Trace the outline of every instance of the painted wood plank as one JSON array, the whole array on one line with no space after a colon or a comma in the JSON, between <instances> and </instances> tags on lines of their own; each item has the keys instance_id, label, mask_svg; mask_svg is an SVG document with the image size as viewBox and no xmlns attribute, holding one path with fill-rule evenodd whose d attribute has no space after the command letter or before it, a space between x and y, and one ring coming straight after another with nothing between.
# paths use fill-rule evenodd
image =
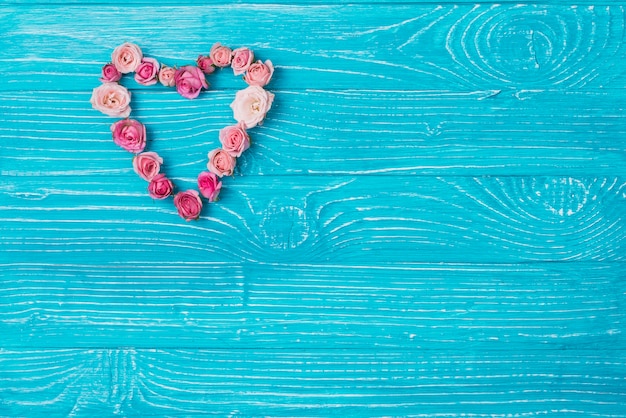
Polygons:
<instances>
[{"instance_id":1,"label":"painted wood plank","mask_svg":"<svg viewBox=\"0 0 626 418\"><path fill-rule=\"evenodd\" d=\"M343 350L245 350L236 352L220 350L143 350L124 349L55 350L3 350L0 354L0 414L8 416L30 416L34 411L51 416L191 416L211 414L223 416L359 416L482 417L505 416L518 417L544 415L593 417L622 417L626 404L626 357L623 351L567 351L548 353L526 350L504 356L498 351L451 352L447 351Z\"/></svg>"},{"instance_id":2,"label":"painted wood plank","mask_svg":"<svg viewBox=\"0 0 626 418\"><path fill-rule=\"evenodd\" d=\"M0 56L0 90L18 90L26 86L31 90L90 90L96 82L100 69L116 45L129 40L139 43L149 54L172 64L188 63L217 41L235 46L250 45L263 57L272 59L279 69L274 88L315 88L487 90L530 90L623 87L626 77L624 69L626 16L623 5L584 5L578 2L561 4L395 4L387 8L376 4L266 5L256 4L164 7L160 6L114 5L52 7L6 6L0 9L4 31ZM231 86L238 82L224 81Z\"/></svg>"},{"instance_id":3,"label":"painted wood plank","mask_svg":"<svg viewBox=\"0 0 626 418\"><path fill-rule=\"evenodd\" d=\"M221 201L206 207L201 221L189 224L179 218L171 201L154 201L147 195L145 182L137 181L132 173L129 178L111 175L76 177L7 177L1 186L0 217L1 242L7 258L16 262L26 262L36 259L53 263L64 263L66 259L89 260L96 255L101 262L168 260L256 262L269 260L323 262L471 262L486 263L577 260L624 261L626 197L626 183L623 178L488 177L387 177L363 176L332 178L322 176L240 177L227 182ZM194 177L183 179L180 185L194 187Z\"/></svg>"},{"instance_id":4,"label":"painted wood plank","mask_svg":"<svg viewBox=\"0 0 626 418\"><path fill-rule=\"evenodd\" d=\"M111 262L107 264L78 264L75 257L66 256L66 264L51 264L39 261L3 264L0 291L0 335L4 336L2 346L8 348L142 347L147 348L288 348L314 350L323 348L419 350L547 350L622 350L626 347L623 329L626 288L624 263L568 263L514 264L436 263L422 264L400 263L346 265L290 263L218 263L184 262L179 258L166 263L152 252L153 262Z\"/></svg>"},{"instance_id":5,"label":"painted wood plank","mask_svg":"<svg viewBox=\"0 0 626 418\"><path fill-rule=\"evenodd\" d=\"M247 175L284 175L288 174L359 175L415 174L422 175L491 175L626 176L626 118L621 110L626 103L625 96L619 91L499 93L495 91L453 92L445 91L315 91L275 90L276 101L264 125L251 131L253 146L240 160L241 172ZM0 92L0 174L12 176L118 174L131 172L128 154L113 144L109 127L114 120L90 108L90 92L79 93L23 92ZM151 149L159 151L165 158L168 169L192 176L205 168L208 152L219 145L218 133L221 128L234 122L230 107L235 92L223 91L205 93L201 99L190 101L168 92L147 92L133 100L133 115L147 124Z\"/></svg>"}]
</instances>

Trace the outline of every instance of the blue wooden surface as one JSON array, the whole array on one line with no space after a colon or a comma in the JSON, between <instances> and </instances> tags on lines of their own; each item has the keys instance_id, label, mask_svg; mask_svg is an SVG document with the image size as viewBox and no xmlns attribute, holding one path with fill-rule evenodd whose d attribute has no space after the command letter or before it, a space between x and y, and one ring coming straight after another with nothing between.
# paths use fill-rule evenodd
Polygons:
<instances>
[{"instance_id":1,"label":"blue wooden surface","mask_svg":"<svg viewBox=\"0 0 626 418\"><path fill-rule=\"evenodd\" d=\"M61 2L15 1L0 8L0 416L191 416L209 414L236 416L433 416L437 417L626 416L626 341L623 336L626 299L626 94L626 15L624 4L591 2L392 2L212 2L189 6L138 0L114 6L85 0ZM138 43L147 54L172 64L188 64L217 41L234 46L247 45L277 66L270 88L277 100L264 125L254 131L254 146L241 158L235 178L226 179L220 201L206 209L197 223L180 220L171 202L152 201L132 169L129 155L113 144L108 129L111 119L91 109L88 98L113 48L126 40ZM168 174L191 188L221 128L233 121L228 105L241 83L224 73L211 77L213 88L192 102L161 88L141 88L132 82L134 114L149 127L151 146L166 158Z\"/></svg>"}]
</instances>

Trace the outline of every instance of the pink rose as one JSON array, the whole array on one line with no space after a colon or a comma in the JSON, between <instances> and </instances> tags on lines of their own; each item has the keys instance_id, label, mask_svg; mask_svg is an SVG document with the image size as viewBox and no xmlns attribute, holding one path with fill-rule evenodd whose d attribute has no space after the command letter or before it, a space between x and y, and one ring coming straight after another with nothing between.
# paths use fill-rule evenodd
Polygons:
<instances>
[{"instance_id":1,"label":"pink rose","mask_svg":"<svg viewBox=\"0 0 626 418\"><path fill-rule=\"evenodd\" d=\"M171 87L175 86L175 76L176 70L175 68L163 65L159 71L158 78L161 84L166 87Z\"/></svg>"},{"instance_id":2,"label":"pink rose","mask_svg":"<svg viewBox=\"0 0 626 418\"><path fill-rule=\"evenodd\" d=\"M133 119L122 119L112 124L110 128L112 132L113 140L117 145L130 152L137 153L142 152L146 145L146 127L140 122Z\"/></svg>"},{"instance_id":3,"label":"pink rose","mask_svg":"<svg viewBox=\"0 0 626 418\"><path fill-rule=\"evenodd\" d=\"M230 155L222 149L215 149L208 153L209 163L208 161L207 167L210 171L214 173L221 178L221 177L225 175L229 176L233 174L234 168L236 164L236 160Z\"/></svg>"},{"instance_id":4,"label":"pink rose","mask_svg":"<svg viewBox=\"0 0 626 418\"><path fill-rule=\"evenodd\" d=\"M171 195L173 191L173 184L169 179L165 177L165 174L159 174L150 180L148 187L149 195L155 199L164 199Z\"/></svg>"},{"instance_id":5,"label":"pink rose","mask_svg":"<svg viewBox=\"0 0 626 418\"><path fill-rule=\"evenodd\" d=\"M229 48L220 44L221 43L215 43L211 48L209 55L213 62L213 64L219 67L225 67L231 64L232 56L232 50Z\"/></svg>"},{"instance_id":6,"label":"pink rose","mask_svg":"<svg viewBox=\"0 0 626 418\"><path fill-rule=\"evenodd\" d=\"M212 59L208 56L199 55L197 61L197 66L206 74L210 74L214 72L215 70Z\"/></svg>"},{"instance_id":7,"label":"pink rose","mask_svg":"<svg viewBox=\"0 0 626 418\"><path fill-rule=\"evenodd\" d=\"M162 162L163 164L163 160L156 152L144 152L137 155L133 158L133 167L135 172L142 178L147 181L150 181L159 173Z\"/></svg>"},{"instance_id":8,"label":"pink rose","mask_svg":"<svg viewBox=\"0 0 626 418\"><path fill-rule=\"evenodd\" d=\"M253 52L249 49L245 47L241 47L234 50L231 65L235 76L243 74L250 66L254 58Z\"/></svg>"},{"instance_id":9,"label":"pink rose","mask_svg":"<svg viewBox=\"0 0 626 418\"><path fill-rule=\"evenodd\" d=\"M140 65L143 55L141 49L135 44L127 42L115 48L112 54L112 62L119 71L124 74L132 72Z\"/></svg>"},{"instance_id":10,"label":"pink rose","mask_svg":"<svg viewBox=\"0 0 626 418\"><path fill-rule=\"evenodd\" d=\"M112 63L108 63L102 67L102 76L100 77L100 81L105 82L116 82L120 80L122 76L122 73L118 71L116 67Z\"/></svg>"},{"instance_id":11,"label":"pink rose","mask_svg":"<svg viewBox=\"0 0 626 418\"><path fill-rule=\"evenodd\" d=\"M215 173L203 171L199 174L198 179L198 187L201 194L211 202L216 201L221 190L222 182L218 180L218 178Z\"/></svg>"},{"instance_id":12,"label":"pink rose","mask_svg":"<svg viewBox=\"0 0 626 418\"><path fill-rule=\"evenodd\" d=\"M220 130L219 135L219 139L224 150L233 157L240 157L242 153L250 147L250 139L245 129L245 126L241 122L236 125L228 126Z\"/></svg>"},{"instance_id":13,"label":"pink rose","mask_svg":"<svg viewBox=\"0 0 626 418\"><path fill-rule=\"evenodd\" d=\"M157 80L160 66L157 60L153 58L146 58L141 59L141 64L136 68L134 79L140 84L147 86L153 85L157 83Z\"/></svg>"},{"instance_id":14,"label":"pink rose","mask_svg":"<svg viewBox=\"0 0 626 418\"><path fill-rule=\"evenodd\" d=\"M131 114L130 101L130 92L124 87L114 82L106 82L93 89L92 96L90 100L93 108L109 116L116 117L127 117Z\"/></svg>"},{"instance_id":15,"label":"pink rose","mask_svg":"<svg viewBox=\"0 0 626 418\"><path fill-rule=\"evenodd\" d=\"M198 219L202 208L202 202L197 191L195 190L189 190L177 193L174 197L174 204L176 207L180 216L187 221Z\"/></svg>"},{"instance_id":16,"label":"pink rose","mask_svg":"<svg viewBox=\"0 0 626 418\"><path fill-rule=\"evenodd\" d=\"M234 100L230 106L233 110L235 120L243 123L246 129L251 128L262 122L271 107L274 98L274 94L268 92L261 87L257 86L250 86L245 89L237 92Z\"/></svg>"},{"instance_id":17,"label":"pink rose","mask_svg":"<svg viewBox=\"0 0 626 418\"><path fill-rule=\"evenodd\" d=\"M244 75L244 79L249 85L253 85L262 87L268 84L273 74L274 68L270 60L266 60L265 63L258 61L255 63L250 65L248 69L246 74Z\"/></svg>"},{"instance_id":18,"label":"pink rose","mask_svg":"<svg viewBox=\"0 0 626 418\"><path fill-rule=\"evenodd\" d=\"M177 90L180 95L186 98L191 99L196 98L199 94L202 88L208 89L208 84L204 74L201 69L196 66L189 65L179 68L176 72L174 77Z\"/></svg>"}]
</instances>

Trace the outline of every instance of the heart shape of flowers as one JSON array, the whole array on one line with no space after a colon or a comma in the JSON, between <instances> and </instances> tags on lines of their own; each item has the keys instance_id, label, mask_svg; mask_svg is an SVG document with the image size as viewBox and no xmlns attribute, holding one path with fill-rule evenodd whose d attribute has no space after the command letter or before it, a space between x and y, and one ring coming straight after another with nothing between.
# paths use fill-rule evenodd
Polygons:
<instances>
[{"instance_id":1,"label":"heart shape of flowers","mask_svg":"<svg viewBox=\"0 0 626 418\"><path fill-rule=\"evenodd\" d=\"M110 128L114 143L129 152L135 154L132 161L133 169L140 177L148 182L148 194L155 199L166 199L171 196L180 216L187 221L198 219L203 206L202 196L210 202L217 200L222 187L221 177L232 176L237 160L251 145L249 130L262 123L273 102L274 95L264 89L273 76L274 69L271 61L255 61L253 51L246 47L232 49L219 43L213 44L208 55L199 55L195 63L177 68L160 63L156 59L144 56L139 46L126 42L113 50L111 62L102 66L101 85L93 89L90 101L94 109L112 117L123 118L113 123ZM202 171L197 178L198 191L193 189L176 192L173 181L160 171L164 160L156 152L146 151L147 141L146 126L131 117L131 92L120 83L124 74L134 73L134 78L140 85L149 86L159 83L164 86L175 88L180 95L189 99L197 98L203 90L210 88L205 76L225 67L231 67L235 76L242 76L248 87L237 92L231 106L236 123L220 130L219 135L221 146L208 152L207 171Z\"/></svg>"}]
</instances>

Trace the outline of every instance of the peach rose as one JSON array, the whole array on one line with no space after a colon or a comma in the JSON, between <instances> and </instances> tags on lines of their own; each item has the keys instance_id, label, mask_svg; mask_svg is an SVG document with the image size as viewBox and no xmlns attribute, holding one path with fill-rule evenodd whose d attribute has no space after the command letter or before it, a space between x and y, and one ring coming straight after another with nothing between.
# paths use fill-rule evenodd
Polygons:
<instances>
[{"instance_id":1,"label":"peach rose","mask_svg":"<svg viewBox=\"0 0 626 418\"><path fill-rule=\"evenodd\" d=\"M135 71L135 80L140 84L147 86L153 85L157 83L158 75L160 66L157 60L153 58L144 57L139 65Z\"/></svg>"},{"instance_id":2,"label":"peach rose","mask_svg":"<svg viewBox=\"0 0 626 418\"><path fill-rule=\"evenodd\" d=\"M159 71L158 77L159 81L163 86L168 87L175 87L175 76L176 70L175 68L163 65Z\"/></svg>"},{"instance_id":3,"label":"peach rose","mask_svg":"<svg viewBox=\"0 0 626 418\"><path fill-rule=\"evenodd\" d=\"M266 60L265 63L258 61L250 65L247 72L244 76L244 80L250 85L254 85L258 86L263 87L268 84L272 77L274 70L271 60Z\"/></svg>"},{"instance_id":4,"label":"peach rose","mask_svg":"<svg viewBox=\"0 0 626 418\"><path fill-rule=\"evenodd\" d=\"M201 69L196 66L189 65L179 68L176 72L174 77L177 90L180 95L186 98L191 99L196 98L199 94L202 88L209 88L204 74Z\"/></svg>"},{"instance_id":5,"label":"peach rose","mask_svg":"<svg viewBox=\"0 0 626 418\"><path fill-rule=\"evenodd\" d=\"M112 62L119 71L124 74L132 72L140 65L143 55L140 47L135 44L127 42L115 48L112 54Z\"/></svg>"},{"instance_id":6,"label":"peach rose","mask_svg":"<svg viewBox=\"0 0 626 418\"><path fill-rule=\"evenodd\" d=\"M250 138L245 129L245 126L241 122L236 125L228 126L220 130L219 135L219 139L224 150L233 157L240 157L242 153L250 147Z\"/></svg>"},{"instance_id":7,"label":"peach rose","mask_svg":"<svg viewBox=\"0 0 626 418\"><path fill-rule=\"evenodd\" d=\"M199 55L197 59L197 66L206 74L210 74L214 72L215 71L215 67L211 58L208 56Z\"/></svg>"},{"instance_id":8,"label":"peach rose","mask_svg":"<svg viewBox=\"0 0 626 418\"><path fill-rule=\"evenodd\" d=\"M219 43L215 43L211 48L209 55L215 66L221 67L225 67L231 64L232 57L232 50L228 47L224 46Z\"/></svg>"},{"instance_id":9,"label":"peach rose","mask_svg":"<svg viewBox=\"0 0 626 418\"><path fill-rule=\"evenodd\" d=\"M198 187L201 194L211 202L216 201L221 190L222 182L218 180L218 178L215 173L204 171L199 174L198 179Z\"/></svg>"},{"instance_id":10,"label":"peach rose","mask_svg":"<svg viewBox=\"0 0 626 418\"><path fill-rule=\"evenodd\" d=\"M99 81L106 82L116 82L120 80L122 76L122 73L118 71L116 67L112 63L108 63L102 67L102 74Z\"/></svg>"},{"instance_id":11,"label":"peach rose","mask_svg":"<svg viewBox=\"0 0 626 418\"><path fill-rule=\"evenodd\" d=\"M171 195L173 191L173 185L171 181L163 174L158 174L151 180L148 186L149 195L155 199L164 199Z\"/></svg>"},{"instance_id":12,"label":"peach rose","mask_svg":"<svg viewBox=\"0 0 626 418\"><path fill-rule=\"evenodd\" d=\"M131 98L130 92L124 87L114 82L106 82L93 89L92 96L90 100L93 108L109 116L116 117L121 117L125 118L129 116L131 112L130 104Z\"/></svg>"},{"instance_id":13,"label":"peach rose","mask_svg":"<svg viewBox=\"0 0 626 418\"><path fill-rule=\"evenodd\" d=\"M246 129L251 128L262 122L271 107L274 98L274 94L268 92L261 87L257 86L250 86L245 89L237 92L234 100L230 106L233 110L234 117L238 122L243 123Z\"/></svg>"},{"instance_id":14,"label":"peach rose","mask_svg":"<svg viewBox=\"0 0 626 418\"><path fill-rule=\"evenodd\" d=\"M221 178L225 175L229 176L233 174L234 168L236 164L236 160L230 155L222 149L213 149L208 155L209 163L208 161L207 167L210 171L214 173Z\"/></svg>"},{"instance_id":15,"label":"peach rose","mask_svg":"<svg viewBox=\"0 0 626 418\"><path fill-rule=\"evenodd\" d=\"M254 56L253 52L249 49L245 47L241 47L234 50L232 54L232 59L231 66L233 70L235 76L241 75L246 72L252 63Z\"/></svg>"},{"instance_id":16,"label":"peach rose","mask_svg":"<svg viewBox=\"0 0 626 418\"><path fill-rule=\"evenodd\" d=\"M144 152L137 155L133 158L133 168L136 173L142 178L147 181L150 181L159 173L163 160L157 153L153 152Z\"/></svg>"},{"instance_id":17,"label":"peach rose","mask_svg":"<svg viewBox=\"0 0 626 418\"><path fill-rule=\"evenodd\" d=\"M146 145L146 127L140 122L133 119L123 119L113 123L110 127L114 141L117 145L130 152L137 153L142 152Z\"/></svg>"},{"instance_id":18,"label":"peach rose","mask_svg":"<svg viewBox=\"0 0 626 418\"><path fill-rule=\"evenodd\" d=\"M198 219L202 208L202 202L197 191L195 190L189 190L177 193L174 197L174 204L176 207L180 216L187 221Z\"/></svg>"}]
</instances>

